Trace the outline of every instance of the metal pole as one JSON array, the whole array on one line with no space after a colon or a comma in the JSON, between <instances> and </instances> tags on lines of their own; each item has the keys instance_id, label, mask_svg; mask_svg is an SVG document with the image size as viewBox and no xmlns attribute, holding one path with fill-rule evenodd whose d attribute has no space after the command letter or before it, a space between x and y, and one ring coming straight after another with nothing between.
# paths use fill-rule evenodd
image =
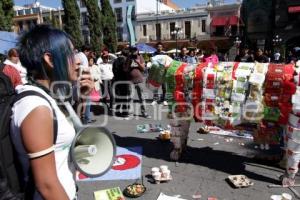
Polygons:
<instances>
[{"instance_id":1,"label":"metal pole","mask_svg":"<svg viewBox=\"0 0 300 200\"><path fill-rule=\"evenodd\" d=\"M177 37L178 33L177 30L175 34L176 48L176 58L178 58L178 46Z\"/></svg>"}]
</instances>

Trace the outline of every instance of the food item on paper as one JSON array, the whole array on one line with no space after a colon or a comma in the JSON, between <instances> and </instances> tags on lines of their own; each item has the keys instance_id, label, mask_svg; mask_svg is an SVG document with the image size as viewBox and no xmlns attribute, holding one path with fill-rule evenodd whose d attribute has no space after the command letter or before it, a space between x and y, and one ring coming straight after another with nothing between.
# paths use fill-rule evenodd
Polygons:
<instances>
[{"instance_id":1,"label":"food item on paper","mask_svg":"<svg viewBox=\"0 0 300 200\"><path fill-rule=\"evenodd\" d=\"M159 137L161 140L170 140L171 138L171 132L168 130L164 130L166 131L161 131Z\"/></svg>"},{"instance_id":2,"label":"food item on paper","mask_svg":"<svg viewBox=\"0 0 300 200\"><path fill-rule=\"evenodd\" d=\"M197 133L202 134L208 134L209 133L209 129L208 126L204 126L206 127L200 127L197 132Z\"/></svg>"},{"instance_id":3,"label":"food item on paper","mask_svg":"<svg viewBox=\"0 0 300 200\"><path fill-rule=\"evenodd\" d=\"M127 186L124 191L124 195L128 196L129 197L138 197L142 195L146 190L146 187L144 185L136 183L135 182L134 184Z\"/></svg>"},{"instance_id":4,"label":"food item on paper","mask_svg":"<svg viewBox=\"0 0 300 200\"><path fill-rule=\"evenodd\" d=\"M251 182L249 178L244 175L231 175L233 176L228 176L228 178L233 185L238 188L244 187L248 187L254 185L254 183L252 181Z\"/></svg>"}]
</instances>

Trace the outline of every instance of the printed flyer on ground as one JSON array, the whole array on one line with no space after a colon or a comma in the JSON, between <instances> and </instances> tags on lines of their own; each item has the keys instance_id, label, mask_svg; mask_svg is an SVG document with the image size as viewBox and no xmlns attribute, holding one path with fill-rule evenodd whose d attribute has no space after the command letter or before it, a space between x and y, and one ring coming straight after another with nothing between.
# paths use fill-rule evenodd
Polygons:
<instances>
[{"instance_id":1,"label":"printed flyer on ground","mask_svg":"<svg viewBox=\"0 0 300 200\"><path fill-rule=\"evenodd\" d=\"M122 192L119 187L117 187L115 188L108 189L97 191L95 191L94 194L95 200L125 200L124 196L123 196Z\"/></svg>"}]
</instances>

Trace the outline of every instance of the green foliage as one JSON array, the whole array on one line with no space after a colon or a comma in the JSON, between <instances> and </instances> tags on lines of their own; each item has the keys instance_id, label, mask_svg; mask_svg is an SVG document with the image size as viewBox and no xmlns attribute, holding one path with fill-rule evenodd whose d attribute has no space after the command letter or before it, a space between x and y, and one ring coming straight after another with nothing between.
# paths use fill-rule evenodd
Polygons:
<instances>
[{"instance_id":1,"label":"green foliage","mask_svg":"<svg viewBox=\"0 0 300 200\"><path fill-rule=\"evenodd\" d=\"M52 26L58 29L60 29L60 27L59 20L57 16L56 17L52 11L51 13L51 22Z\"/></svg>"},{"instance_id":2,"label":"green foliage","mask_svg":"<svg viewBox=\"0 0 300 200\"><path fill-rule=\"evenodd\" d=\"M103 42L105 45L110 51L111 52L116 52L117 48L117 26L116 17L110 4L109 0L101 0L101 7L102 7L101 11L102 17L103 37Z\"/></svg>"},{"instance_id":3,"label":"green foliage","mask_svg":"<svg viewBox=\"0 0 300 200\"><path fill-rule=\"evenodd\" d=\"M0 30L5 31L12 31L13 20L14 12L13 7L14 5L13 0L1 0L0 3Z\"/></svg>"},{"instance_id":4,"label":"green foliage","mask_svg":"<svg viewBox=\"0 0 300 200\"><path fill-rule=\"evenodd\" d=\"M102 45L102 40L101 21L101 14L100 9L98 5L98 1L96 0L84 0L88 13L88 26L90 33L90 41L92 49L97 53L99 53L101 49Z\"/></svg>"},{"instance_id":5,"label":"green foliage","mask_svg":"<svg viewBox=\"0 0 300 200\"><path fill-rule=\"evenodd\" d=\"M62 0L62 4L64 9L64 30L71 36L72 40L73 43L75 47L80 49L83 43L82 40L82 35L80 25L80 11L77 4L76 0Z\"/></svg>"}]
</instances>

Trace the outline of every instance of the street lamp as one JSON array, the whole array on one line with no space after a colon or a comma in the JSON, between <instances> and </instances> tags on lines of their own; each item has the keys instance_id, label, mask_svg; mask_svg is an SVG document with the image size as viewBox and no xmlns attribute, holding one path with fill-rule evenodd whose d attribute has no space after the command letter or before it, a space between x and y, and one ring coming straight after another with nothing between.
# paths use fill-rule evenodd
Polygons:
<instances>
[{"instance_id":1,"label":"street lamp","mask_svg":"<svg viewBox=\"0 0 300 200\"><path fill-rule=\"evenodd\" d=\"M180 27L176 26L175 25L174 31L171 32L171 34L175 36L176 46L176 58L178 58L178 35L183 33Z\"/></svg>"},{"instance_id":2,"label":"street lamp","mask_svg":"<svg viewBox=\"0 0 300 200\"><path fill-rule=\"evenodd\" d=\"M276 35L273 39L273 45L276 46L280 45L281 41L282 43L282 37L281 39L279 35Z\"/></svg>"}]
</instances>

